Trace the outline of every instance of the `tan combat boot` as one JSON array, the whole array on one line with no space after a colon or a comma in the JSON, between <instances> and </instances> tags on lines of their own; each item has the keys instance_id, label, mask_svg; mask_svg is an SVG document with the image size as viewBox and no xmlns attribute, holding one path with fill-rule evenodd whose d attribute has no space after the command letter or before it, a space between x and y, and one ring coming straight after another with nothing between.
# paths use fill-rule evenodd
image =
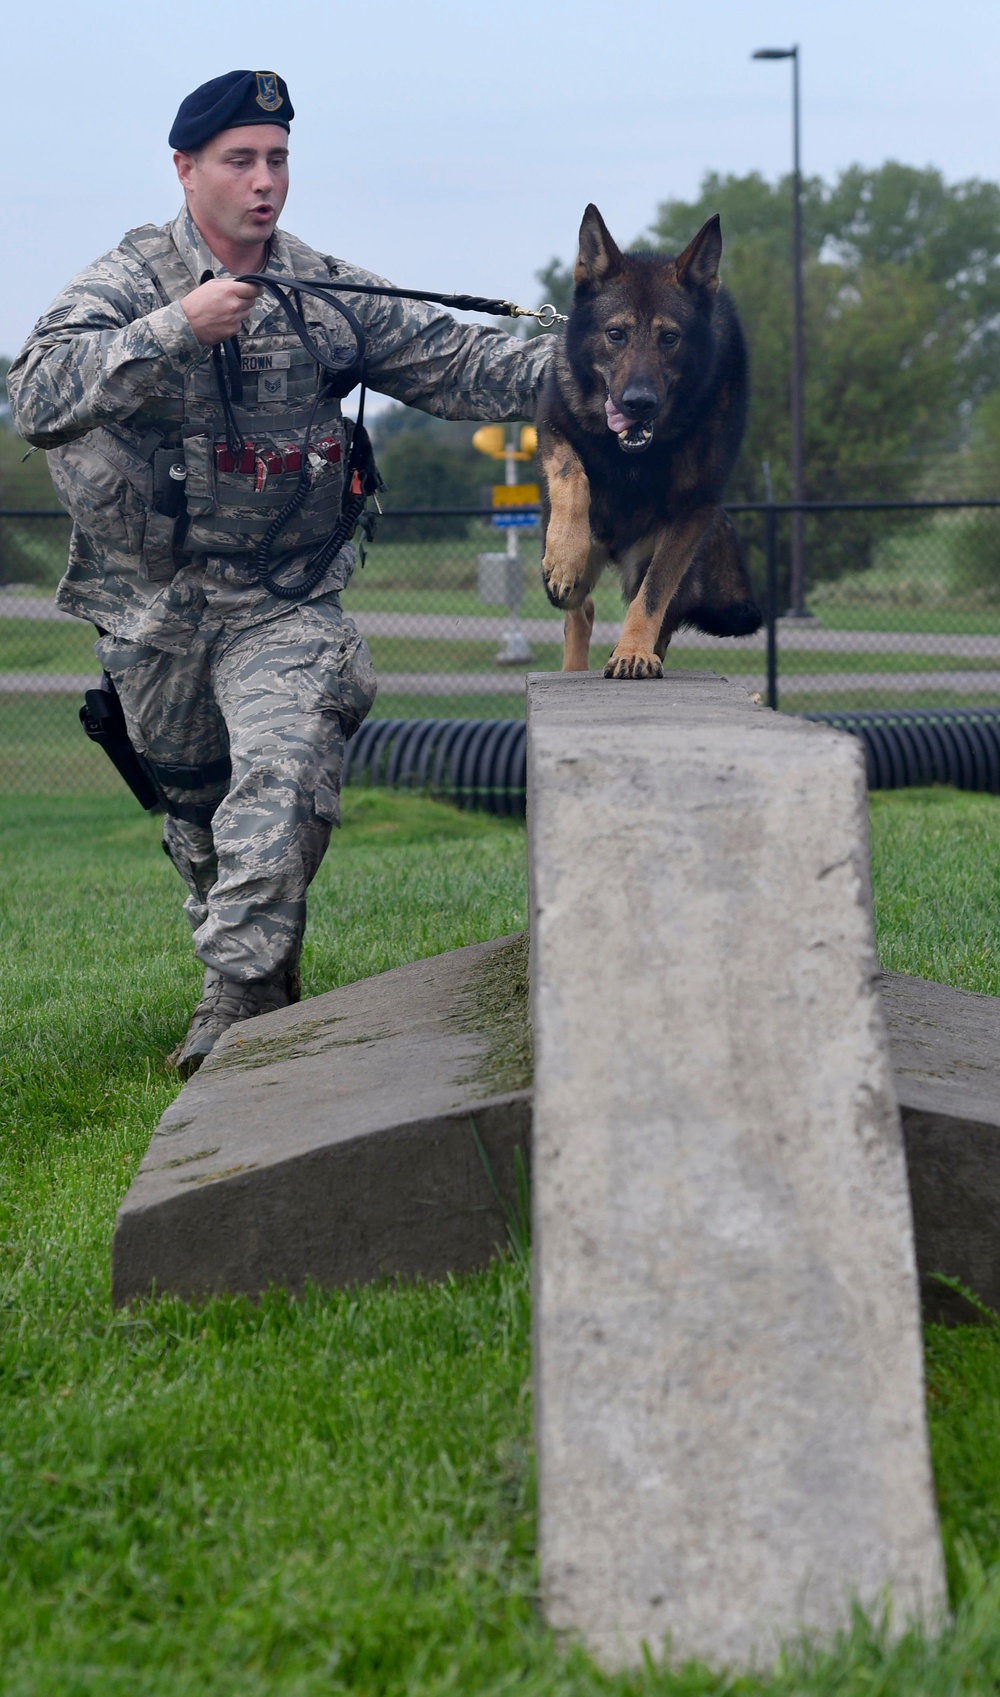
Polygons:
<instances>
[{"instance_id":1,"label":"tan combat boot","mask_svg":"<svg viewBox=\"0 0 1000 1697\"><path fill-rule=\"evenodd\" d=\"M302 996L298 965L265 979L243 984L212 968L206 968L202 997L194 1010L185 1040L168 1056L167 1065L176 1069L185 1080L198 1069L224 1031L233 1024L298 1002Z\"/></svg>"}]
</instances>

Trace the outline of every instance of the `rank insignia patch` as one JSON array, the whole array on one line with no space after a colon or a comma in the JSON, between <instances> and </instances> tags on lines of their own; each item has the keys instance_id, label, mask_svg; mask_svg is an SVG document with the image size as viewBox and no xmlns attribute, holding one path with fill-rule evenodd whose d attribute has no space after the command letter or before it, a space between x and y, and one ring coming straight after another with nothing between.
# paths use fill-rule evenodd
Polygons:
<instances>
[{"instance_id":1,"label":"rank insignia patch","mask_svg":"<svg viewBox=\"0 0 1000 1697\"><path fill-rule=\"evenodd\" d=\"M255 73L257 86L256 102L264 111L271 112L277 111L284 103L278 85L278 79L276 73L259 71Z\"/></svg>"},{"instance_id":2,"label":"rank insignia patch","mask_svg":"<svg viewBox=\"0 0 1000 1697\"><path fill-rule=\"evenodd\" d=\"M258 404L263 405L269 401L279 399L283 401L287 400L287 392L288 376L286 371L274 371L270 372L261 372L258 378Z\"/></svg>"}]
</instances>

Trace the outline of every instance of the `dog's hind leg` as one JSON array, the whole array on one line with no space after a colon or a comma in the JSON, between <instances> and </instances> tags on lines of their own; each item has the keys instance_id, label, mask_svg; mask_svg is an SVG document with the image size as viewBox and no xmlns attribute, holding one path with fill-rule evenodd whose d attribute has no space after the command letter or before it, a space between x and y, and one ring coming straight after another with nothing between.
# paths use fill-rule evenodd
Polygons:
<instances>
[{"instance_id":1,"label":"dog's hind leg","mask_svg":"<svg viewBox=\"0 0 1000 1697\"><path fill-rule=\"evenodd\" d=\"M755 602L739 539L728 517L721 509L717 509L716 517L706 534L669 610L669 618L676 627L683 622L714 636L735 637L750 635L758 630L763 617Z\"/></svg>"},{"instance_id":2,"label":"dog's hind leg","mask_svg":"<svg viewBox=\"0 0 1000 1697\"><path fill-rule=\"evenodd\" d=\"M621 679L644 679L663 676L662 660L672 629L667 617L668 609L715 515L715 506L704 506L664 528L657 537L651 561L637 592L627 610L621 636L604 669L605 676Z\"/></svg>"},{"instance_id":3,"label":"dog's hind leg","mask_svg":"<svg viewBox=\"0 0 1000 1697\"><path fill-rule=\"evenodd\" d=\"M562 671L587 671L589 667L589 650L595 615L593 598L588 593L580 607L567 610L564 622L564 649L562 665Z\"/></svg>"}]
</instances>

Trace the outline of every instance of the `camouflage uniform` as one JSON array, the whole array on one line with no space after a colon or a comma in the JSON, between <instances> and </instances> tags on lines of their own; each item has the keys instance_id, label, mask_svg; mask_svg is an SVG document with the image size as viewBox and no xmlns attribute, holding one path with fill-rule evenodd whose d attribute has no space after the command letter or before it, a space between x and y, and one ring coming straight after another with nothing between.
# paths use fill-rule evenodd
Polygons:
<instances>
[{"instance_id":1,"label":"camouflage uniform","mask_svg":"<svg viewBox=\"0 0 1000 1697\"><path fill-rule=\"evenodd\" d=\"M132 740L153 764L169 804L163 845L186 883L197 954L209 970L245 983L269 979L296 961L305 922L305 893L337 820L344 737L366 714L376 693L370 655L338 599L356 560L346 545L309 599L291 604L268 593L250 564L254 547L297 479L293 472L264 482L219 468L222 420L210 349L201 348L178 301L206 274L226 275L184 208L172 225L137 232L78 275L40 319L7 377L16 429L48 451L56 489L74 517L68 568L57 593L58 605L100 627L97 654L118 688ZM461 326L438 308L379 296L346 295L368 338L368 380L373 388L442 417L500 420L532 415L550 351L547 339L522 343L494 329ZM240 342L248 396L238 417L247 438L277 445L302 440L304 418L316 393L318 368L291 334L273 298L265 293L251 306ZM293 580L335 521L348 442L338 400L323 400L309 440L327 439L327 457L300 517L282 536L281 573ZM174 522L153 510L151 455L162 446L183 448L189 524L178 548ZM275 230L267 266L277 274L379 282ZM334 355L350 338L336 309L302 296L312 337ZM219 775L230 756L232 781Z\"/></svg>"}]
</instances>

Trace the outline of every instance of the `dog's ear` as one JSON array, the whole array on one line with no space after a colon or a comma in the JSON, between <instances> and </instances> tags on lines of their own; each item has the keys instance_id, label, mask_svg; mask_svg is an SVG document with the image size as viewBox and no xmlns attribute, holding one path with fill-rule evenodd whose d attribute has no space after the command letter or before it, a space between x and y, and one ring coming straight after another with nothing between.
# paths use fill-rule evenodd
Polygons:
<instances>
[{"instance_id":1,"label":"dog's ear","mask_svg":"<svg viewBox=\"0 0 1000 1697\"><path fill-rule=\"evenodd\" d=\"M599 286L623 267L623 256L610 234L599 211L594 204L588 204L581 224L579 242L579 254L574 271L574 281L578 287L587 284Z\"/></svg>"},{"instance_id":2,"label":"dog's ear","mask_svg":"<svg viewBox=\"0 0 1000 1697\"><path fill-rule=\"evenodd\" d=\"M721 220L717 213L707 221L676 261L677 279L684 286L690 289L700 289L714 294L719 286L719 268L722 251Z\"/></svg>"}]
</instances>

